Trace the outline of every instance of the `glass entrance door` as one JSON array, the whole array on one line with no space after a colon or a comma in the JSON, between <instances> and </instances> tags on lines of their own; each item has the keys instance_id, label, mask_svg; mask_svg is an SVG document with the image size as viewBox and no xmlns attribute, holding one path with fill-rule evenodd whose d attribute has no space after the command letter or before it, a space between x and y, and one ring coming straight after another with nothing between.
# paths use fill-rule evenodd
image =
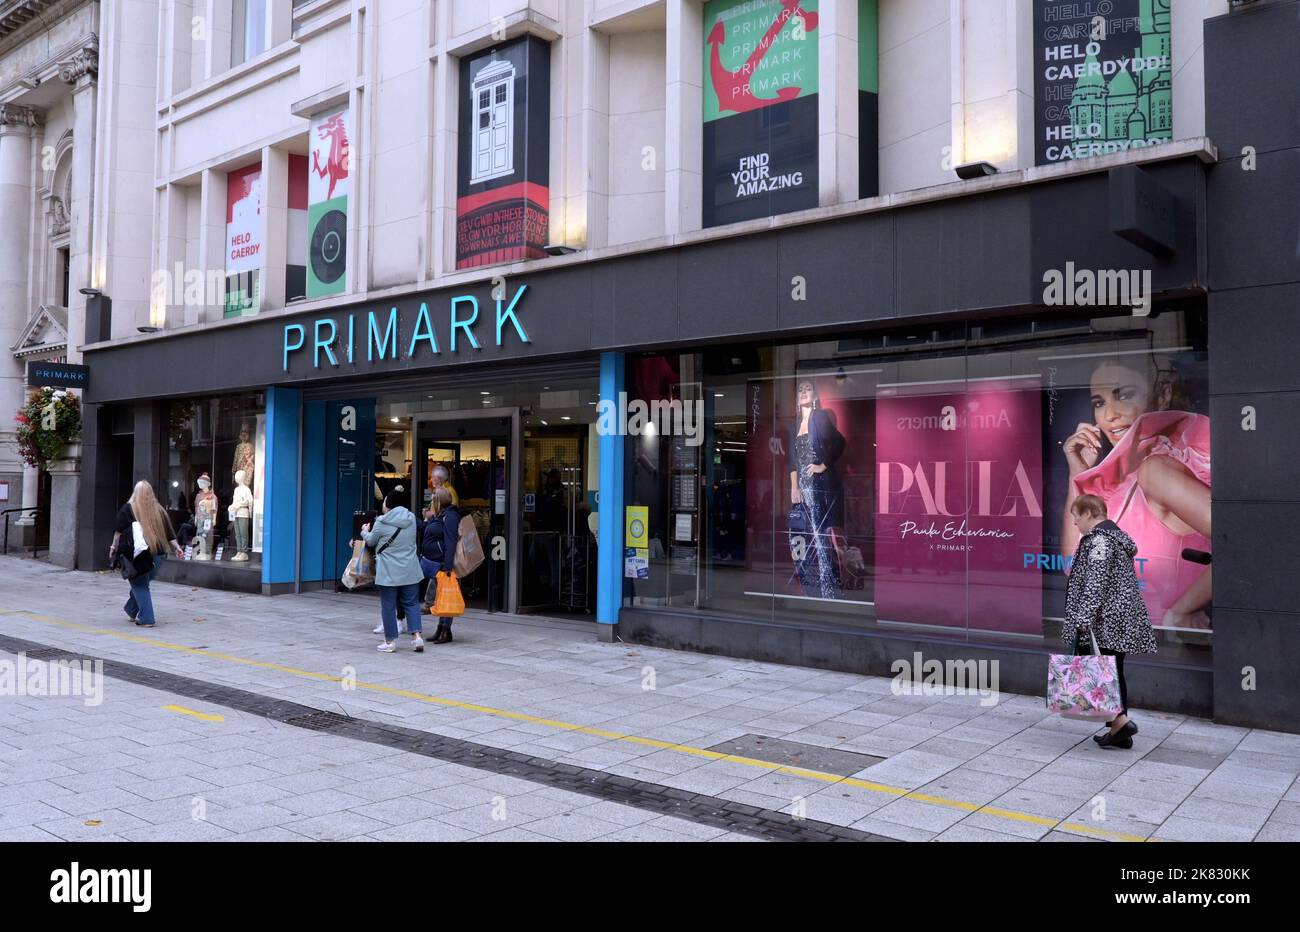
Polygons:
<instances>
[{"instance_id":1,"label":"glass entrance door","mask_svg":"<svg viewBox=\"0 0 1300 932\"><path fill-rule=\"evenodd\" d=\"M508 455L511 418L495 417L450 423L443 421L417 420L414 487L415 503L422 517L427 517L434 490L440 483L448 486L460 513L462 530L468 517L472 523L486 558L476 570L460 581L467 607L490 611L505 611L509 548L504 544L508 537Z\"/></svg>"}]
</instances>

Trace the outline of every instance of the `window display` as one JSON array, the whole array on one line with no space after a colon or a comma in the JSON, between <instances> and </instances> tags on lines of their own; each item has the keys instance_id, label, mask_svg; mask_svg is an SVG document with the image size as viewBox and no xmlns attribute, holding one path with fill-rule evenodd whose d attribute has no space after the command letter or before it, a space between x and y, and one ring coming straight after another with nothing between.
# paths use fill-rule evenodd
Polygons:
<instances>
[{"instance_id":1,"label":"window display","mask_svg":"<svg viewBox=\"0 0 1300 932\"><path fill-rule=\"evenodd\" d=\"M261 393L205 399L170 402L166 487L169 491L169 512L180 542L187 547L188 560L219 560L240 566L260 568L264 486L265 405Z\"/></svg>"},{"instance_id":2,"label":"window display","mask_svg":"<svg viewBox=\"0 0 1300 932\"><path fill-rule=\"evenodd\" d=\"M1005 638L1054 644L1059 634L1065 585L1079 538L1069 518L1069 505L1081 494L1099 495L1113 520L1138 543L1137 577L1166 659L1205 661L1212 621L1210 568L1182 558L1183 549L1210 550L1210 456L1204 311L1195 309L1150 317L1070 318L994 322L804 344L733 347L694 354L655 354L629 360L629 396L647 402L700 396L706 430L698 470L683 469L681 440L662 428L629 437L628 505L649 507L649 576L627 582L631 605L686 607L712 613L816 623L917 630L972 639Z\"/></svg>"}]
</instances>

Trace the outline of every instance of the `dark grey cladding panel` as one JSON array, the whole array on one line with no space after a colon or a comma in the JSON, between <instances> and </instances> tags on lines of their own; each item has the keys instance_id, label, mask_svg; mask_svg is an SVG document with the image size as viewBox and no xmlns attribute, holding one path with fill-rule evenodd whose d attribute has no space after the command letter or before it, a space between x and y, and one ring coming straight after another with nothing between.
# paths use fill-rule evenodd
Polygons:
<instances>
[{"instance_id":1,"label":"dark grey cladding panel","mask_svg":"<svg viewBox=\"0 0 1300 932\"><path fill-rule=\"evenodd\" d=\"M764 235L732 238L703 244L679 253L679 302L680 339L713 338L772 331L777 328L777 283L780 236Z\"/></svg>"},{"instance_id":2,"label":"dark grey cladding panel","mask_svg":"<svg viewBox=\"0 0 1300 932\"><path fill-rule=\"evenodd\" d=\"M895 315L893 217L886 213L789 229L781 234L777 288L780 330L884 319ZM803 278L803 301L796 298L796 277Z\"/></svg>"},{"instance_id":3,"label":"dark grey cladding panel","mask_svg":"<svg viewBox=\"0 0 1300 932\"><path fill-rule=\"evenodd\" d=\"M678 304L679 285L678 280L679 251L667 250L615 260L609 263L613 277L613 343L618 346L632 346L676 339L679 331Z\"/></svg>"},{"instance_id":4,"label":"dark grey cladding panel","mask_svg":"<svg viewBox=\"0 0 1300 932\"><path fill-rule=\"evenodd\" d=\"M615 346L617 313L616 289L617 281L613 263L593 263L588 266L590 273L591 313L591 336L593 349L603 349Z\"/></svg>"},{"instance_id":5,"label":"dark grey cladding panel","mask_svg":"<svg viewBox=\"0 0 1300 932\"><path fill-rule=\"evenodd\" d=\"M1174 253L1158 257L1112 231L1110 198L1111 182L1108 171L1076 178L1066 189L1044 184L1028 189L1032 202L1033 302L1042 303L1044 274L1051 270L1065 272L1065 262L1073 262L1075 270L1111 270L1150 271L1151 287L1155 293L1184 289L1205 281L1198 252L1204 210L1200 192L1203 169L1193 158L1143 166L1139 169L1150 183L1157 184L1172 196L1175 206Z\"/></svg>"},{"instance_id":6,"label":"dark grey cladding panel","mask_svg":"<svg viewBox=\"0 0 1300 932\"><path fill-rule=\"evenodd\" d=\"M1300 526L1300 501L1253 503L1215 500L1212 538L1214 606L1251 611L1293 612L1297 606L1297 545L1296 528Z\"/></svg>"},{"instance_id":7,"label":"dark grey cladding panel","mask_svg":"<svg viewBox=\"0 0 1300 932\"><path fill-rule=\"evenodd\" d=\"M1207 135L1218 145L1221 158L1239 158L1244 146L1253 146L1259 152L1300 146L1300 111L1297 107L1297 90L1300 84L1300 4L1292 2L1255 3L1239 11L1207 20L1204 25L1206 115Z\"/></svg>"},{"instance_id":8,"label":"dark grey cladding panel","mask_svg":"<svg viewBox=\"0 0 1300 932\"><path fill-rule=\"evenodd\" d=\"M1210 407L1214 498L1227 501L1300 501L1300 392L1261 392L1213 396ZM1243 407L1253 407L1256 430L1243 430ZM1286 542L1290 547L1297 538L1293 533Z\"/></svg>"},{"instance_id":9,"label":"dark grey cladding panel","mask_svg":"<svg viewBox=\"0 0 1300 932\"><path fill-rule=\"evenodd\" d=\"M896 313L899 317L995 307L1015 307L1035 302L1042 288L1032 287L1031 238L1033 231L1030 190L1022 188L971 198L959 198L895 212ZM1060 188L1062 194L1074 184Z\"/></svg>"},{"instance_id":10,"label":"dark grey cladding panel","mask_svg":"<svg viewBox=\"0 0 1300 932\"><path fill-rule=\"evenodd\" d=\"M1300 365L1297 361L1297 349L1300 345L1300 285L1289 284L1222 292L1212 292L1209 296L1209 337L1212 393L1217 394L1282 391L1300 391Z\"/></svg>"},{"instance_id":11,"label":"dark grey cladding panel","mask_svg":"<svg viewBox=\"0 0 1300 932\"><path fill-rule=\"evenodd\" d=\"M1208 238L1210 284L1216 291L1249 285L1300 281L1300 214L1296 194L1300 189L1300 150L1293 149L1258 154L1254 171L1243 170L1240 158L1215 165L1207 176L1208 216L1216 235ZM1300 88L1292 92L1300 96Z\"/></svg>"},{"instance_id":12,"label":"dark grey cladding panel","mask_svg":"<svg viewBox=\"0 0 1300 932\"><path fill-rule=\"evenodd\" d=\"M1300 614L1241 611L1216 608L1214 616L1215 631L1213 649L1214 677L1214 721L1221 723L1292 732L1297 732L1297 711L1300 707L1300 678L1295 675L1295 646L1300 627ZM1247 672L1253 672L1253 689L1244 688Z\"/></svg>"}]
</instances>

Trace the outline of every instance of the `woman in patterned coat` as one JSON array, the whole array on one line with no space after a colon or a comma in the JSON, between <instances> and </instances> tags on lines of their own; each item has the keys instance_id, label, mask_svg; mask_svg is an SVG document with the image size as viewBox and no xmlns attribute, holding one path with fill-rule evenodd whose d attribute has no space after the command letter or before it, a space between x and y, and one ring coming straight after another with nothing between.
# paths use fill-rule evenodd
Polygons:
<instances>
[{"instance_id":1,"label":"woman in patterned coat","mask_svg":"<svg viewBox=\"0 0 1300 932\"><path fill-rule=\"evenodd\" d=\"M1137 547L1133 540L1112 521L1108 520L1105 501L1095 495L1081 495L1071 505L1071 515L1081 537L1071 565L1067 589L1063 640L1072 645L1079 632L1086 638L1090 627L1102 654L1115 656L1122 710L1109 725L1109 731L1094 738L1103 747L1130 749L1138 726L1129 719L1124 664L1125 655L1136 653L1155 653L1157 649L1151 622L1137 582L1134 564Z\"/></svg>"}]
</instances>

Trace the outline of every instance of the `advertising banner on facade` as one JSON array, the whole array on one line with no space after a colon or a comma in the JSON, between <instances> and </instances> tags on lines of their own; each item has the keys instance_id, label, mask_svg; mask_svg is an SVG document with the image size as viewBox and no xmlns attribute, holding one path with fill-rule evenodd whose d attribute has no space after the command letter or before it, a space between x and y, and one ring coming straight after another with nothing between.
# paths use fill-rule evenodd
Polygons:
<instances>
[{"instance_id":1,"label":"advertising banner on facade","mask_svg":"<svg viewBox=\"0 0 1300 932\"><path fill-rule=\"evenodd\" d=\"M1094 3L1080 3L1073 0L1034 0L1035 110L1035 164L1049 164L1167 142L1173 138L1170 0L1100 0Z\"/></svg>"},{"instance_id":2,"label":"advertising banner on facade","mask_svg":"<svg viewBox=\"0 0 1300 932\"><path fill-rule=\"evenodd\" d=\"M1043 520L1039 392L1036 378L1014 387L1004 383L963 383L953 391L880 395L876 405L876 614L882 620L1031 634L1041 633L1042 605L1040 581L1022 572L1022 554L1039 546Z\"/></svg>"},{"instance_id":3,"label":"advertising banner on facade","mask_svg":"<svg viewBox=\"0 0 1300 932\"><path fill-rule=\"evenodd\" d=\"M225 317L243 316L257 313L260 301L260 270L264 263L265 215L263 211L263 178L260 163L227 173L226 247L226 284Z\"/></svg>"},{"instance_id":4,"label":"advertising banner on facade","mask_svg":"<svg viewBox=\"0 0 1300 932\"><path fill-rule=\"evenodd\" d=\"M711 0L704 5L703 196L703 227L708 227L815 207L818 199L818 23L817 0Z\"/></svg>"},{"instance_id":5,"label":"advertising banner on facade","mask_svg":"<svg viewBox=\"0 0 1300 932\"><path fill-rule=\"evenodd\" d=\"M307 247L306 296L312 298L342 293L347 289L346 263L348 204L352 180L351 121L349 108L344 107L313 116L309 135L311 148L307 190Z\"/></svg>"},{"instance_id":6,"label":"advertising banner on facade","mask_svg":"<svg viewBox=\"0 0 1300 932\"><path fill-rule=\"evenodd\" d=\"M1152 624L1160 628L1210 630L1211 578L1208 566L1181 559L1183 548L1210 552L1211 477L1207 355L1187 348L1137 348L1123 341L1107 346L1089 345L1070 352L1049 352L1041 357L1044 403L1046 487L1042 552L1025 557L1025 572L1061 577L1068 571L1079 540L1068 509L1078 495L1095 494L1106 503L1108 515L1138 546L1134 569ZM1062 596L1058 592L1047 610L1058 616Z\"/></svg>"},{"instance_id":7,"label":"advertising banner on facade","mask_svg":"<svg viewBox=\"0 0 1300 932\"><path fill-rule=\"evenodd\" d=\"M549 45L536 37L524 37L461 60L457 181L456 268L468 268L542 256L549 239Z\"/></svg>"},{"instance_id":8,"label":"advertising banner on facade","mask_svg":"<svg viewBox=\"0 0 1300 932\"><path fill-rule=\"evenodd\" d=\"M879 136L878 125L879 105L878 101L879 83L878 0L858 0L858 64L859 90L858 97L859 119L859 198L873 197L879 193Z\"/></svg>"}]
</instances>

